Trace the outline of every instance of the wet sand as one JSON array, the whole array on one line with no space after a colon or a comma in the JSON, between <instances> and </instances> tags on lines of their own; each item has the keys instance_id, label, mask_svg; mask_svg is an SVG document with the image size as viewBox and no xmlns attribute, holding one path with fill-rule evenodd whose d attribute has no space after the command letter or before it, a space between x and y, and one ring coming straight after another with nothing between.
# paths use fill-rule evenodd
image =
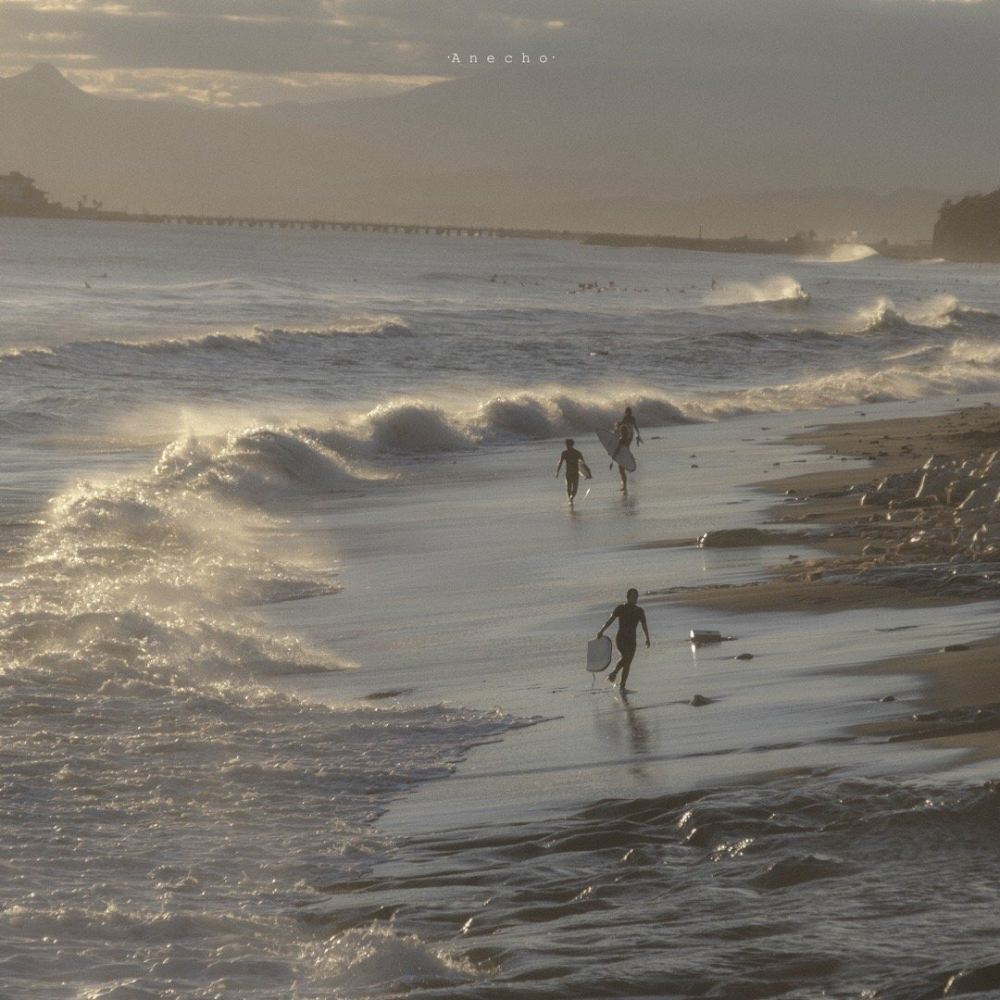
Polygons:
<instances>
[{"instance_id":1,"label":"wet sand","mask_svg":"<svg viewBox=\"0 0 1000 1000\"><path fill-rule=\"evenodd\" d=\"M757 488L787 498L770 510L773 525L788 530L793 545L804 525L814 526L808 544L829 554L806 560L789 559L773 567L770 580L744 585L687 589L662 594L660 598L714 611L745 614L783 612L831 614L850 610L934 608L991 599L985 596L953 596L916 592L912 588L845 581L844 573L874 566L870 550L873 538L893 536L892 523L881 508L860 505L858 486L874 488L889 475L919 468L931 455L973 461L1000 447L1000 408L988 404L940 416L878 420L811 428L788 439L794 446L813 445L827 454L872 460L870 469L837 469L752 484ZM1000 756L1000 682L997 671L1000 637L951 643L944 647L879 660L849 671L873 677L920 676L923 685L917 705L908 700L906 715L853 727L856 733L897 742L923 740L942 748L966 748L972 761ZM910 528L909 513L923 509L918 507L896 512L904 536Z\"/></svg>"}]
</instances>

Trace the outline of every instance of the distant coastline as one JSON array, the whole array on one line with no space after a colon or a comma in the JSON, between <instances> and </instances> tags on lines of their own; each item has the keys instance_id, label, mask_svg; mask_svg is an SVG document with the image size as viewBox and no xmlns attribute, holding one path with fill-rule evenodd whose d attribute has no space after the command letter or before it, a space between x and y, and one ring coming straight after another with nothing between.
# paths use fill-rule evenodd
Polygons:
<instances>
[{"instance_id":1,"label":"distant coastline","mask_svg":"<svg viewBox=\"0 0 1000 1000\"><path fill-rule=\"evenodd\" d=\"M133 213L105 210L101 202L82 200L75 209L48 200L46 193L37 188L33 179L17 172L0 176L0 217L128 222L257 228L301 229L447 236L555 239L609 247L642 247L736 254L829 256L840 247L857 245L819 237L812 231L802 231L779 241L749 237L714 238L583 232L579 231L481 226L375 222L369 221L238 216L216 216L179 213ZM871 249L886 258L916 260L942 256L930 241L895 244L883 240Z\"/></svg>"},{"instance_id":2,"label":"distant coastline","mask_svg":"<svg viewBox=\"0 0 1000 1000\"><path fill-rule=\"evenodd\" d=\"M715 238L664 236L634 236L614 234L593 234L584 239L586 244L622 247L652 247L704 252L775 255L804 255L827 256L844 246L869 246L866 244L852 244L830 239L821 239L800 234L783 240L768 240L749 237ZM879 255L893 259L931 259L934 255L931 241L897 244L881 241L870 248Z\"/></svg>"}]
</instances>

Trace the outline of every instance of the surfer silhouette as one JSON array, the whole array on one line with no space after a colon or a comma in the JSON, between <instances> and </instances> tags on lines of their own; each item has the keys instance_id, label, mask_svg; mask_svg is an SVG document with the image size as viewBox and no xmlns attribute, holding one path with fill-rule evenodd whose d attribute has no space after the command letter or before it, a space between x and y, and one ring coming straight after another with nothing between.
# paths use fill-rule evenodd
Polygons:
<instances>
[{"instance_id":1,"label":"surfer silhouette","mask_svg":"<svg viewBox=\"0 0 1000 1000\"><path fill-rule=\"evenodd\" d=\"M638 606L638 589L630 588L627 593L625 603L617 606L598 633L598 638L602 637L605 631L614 621L618 620L618 630L615 643L620 655L619 660L614 669L608 677L608 681L613 684L617 675L621 672L620 688L624 692L629 671L637 649L637 629L640 624L645 635L646 648L650 648L650 637L644 610Z\"/></svg>"},{"instance_id":2,"label":"surfer silhouette","mask_svg":"<svg viewBox=\"0 0 1000 1000\"><path fill-rule=\"evenodd\" d=\"M627 406L621 420L614 425L613 431L618 440L618 444L611 456L612 460L608 469L613 469L618 455L622 448L629 448L634 438L637 445L642 443L641 434L631 407ZM621 479L623 492L627 492L628 485L627 480L627 472L623 465L619 463L619 474Z\"/></svg>"},{"instance_id":3,"label":"surfer silhouette","mask_svg":"<svg viewBox=\"0 0 1000 1000\"><path fill-rule=\"evenodd\" d=\"M630 446L632 440L633 434L637 445L643 443L637 422L631 407L626 405L622 419L619 421L619 425L628 429L628 439L625 443Z\"/></svg>"},{"instance_id":4,"label":"surfer silhouette","mask_svg":"<svg viewBox=\"0 0 1000 1000\"><path fill-rule=\"evenodd\" d=\"M558 477L563 466L565 463L565 473L567 493L571 504L572 504L578 492L581 467L586 470L586 464L582 455L575 447L573 438L567 438L565 442L566 448L561 454L555 475Z\"/></svg>"},{"instance_id":5,"label":"surfer silhouette","mask_svg":"<svg viewBox=\"0 0 1000 1000\"><path fill-rule=\"evenodd\" d=\"M614 425L613 431L618 440L618 444L611 456L612 461L609 464L609 469L613 469L618 460L618 456L622 448L628 448L632 438L632 434L630 429L627 424L622 423L618 423ZM618 468L622 485L621 488L623 492L627 492L627 473L623 465L619 463Z\"/></svg>"}]
</instances>

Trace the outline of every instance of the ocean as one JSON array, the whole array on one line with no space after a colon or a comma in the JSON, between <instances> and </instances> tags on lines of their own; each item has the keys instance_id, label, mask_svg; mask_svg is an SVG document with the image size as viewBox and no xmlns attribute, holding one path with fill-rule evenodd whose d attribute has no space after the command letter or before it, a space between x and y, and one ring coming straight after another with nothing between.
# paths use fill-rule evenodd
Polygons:
<instances>
[{"instance_id":1,"label":"ocean","mask_svg":"<svg viewBox=\"0 0 1000 1000\"><path fill-rule=\"evenodd\" d=\"M0 996L41 998L714 997L929 998L996 987L1000 789L990 762L969 763L957 752L858 737L850 727L896 714L920 693L919 680L852 674L858 663L992 633L997 606L744 616L702 613L648 596L671 587L752 581L802 546L711 551L652 543L762 522L771 499L744 484L842 461L783 441L802 427L836 420L935 412L1000 396L1000 279L992 266L887 261L860 248L827 261L592 247L568 242L0 219L0 818ZM631 585L646 598L654 646L635 660L632 697L620 699L584 672L584 646ZM645 438L627 495L604 463L593 429L607 426L632 405ZM554 473L564 437L573 436L595 472L572 510ZM694 654L684 640L689 627L720 628L738 641Z\"/></svg>"}]
</instances>

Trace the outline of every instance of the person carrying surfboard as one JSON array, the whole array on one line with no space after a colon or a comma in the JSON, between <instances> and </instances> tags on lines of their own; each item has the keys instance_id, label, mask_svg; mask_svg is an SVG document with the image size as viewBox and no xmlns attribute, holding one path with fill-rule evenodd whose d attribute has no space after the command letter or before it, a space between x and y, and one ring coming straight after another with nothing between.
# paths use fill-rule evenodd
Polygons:
<instances>
[{"instance_id":1,"label":"person carrying surfboard","mask_svg":"<svg viewBox=\"0 0 1000 1000\"><path fill-rule=\"evenodd\" d=\"M637 445L642 443L641 434L631 407L626 405L622 419L614 427L614 433L618 440L618 444L611 456L613 461L609 464L609 469L613 469L615 463L622 448L628 450L634 438ZM627 471L623 463L619 462L619 474L621 479L623 492L627 492Z\"/></svg>"},{"instance_id":2,"label":"person carrying surfboard","mask_svg":"<svg viewBox=\"0 0 1000 1000\"><path fill-rule=\"evenodd\" d=\"M611 455L612 460L609 464L609 469L613 469L617 462L622 485L621 488L623 492L627 492L628 484L626 467L617 457L623 450L627 452L632 438L632 432L627 424L619 422L614 425L613 432L619 442Z\"/></svg>"},{"instance_id":3,"label":"person carrying surfboard","mask_svg":"<svg viewBox=\"0 0 1000 1000\"><path fill-rule=\"evenodd\" d=\"M619 426L627 428L628 434L628 439L625 443L631 446L633 434L637 445L642 444L643 440L631 407L626 405L622 419L619 422Z\"/></svg>"},{"instance_id":4,"label":"person carrying surfboard","mask_svg":"<svg viewBox=\"0 0 1000 1000\"><path fill-rule=\"evenodd\" d=\"M607 680L613 684L617 675L621 671L620 689L626 691L626 683L632 661L637 650L637 629L640 624L644 630L646 649L650 648L650 637L644 610L638 606L638 589L630 588L627 593L625 603L617 606L596 636L600 639L614 621L618 620L618 632L614 641L621 657Z\"/></svg>"},{"instance_id":5,"label":"person carrying surfboard","mask_svg":"<svg viewBox=\"0 0 1000 1000\"><path fill-rule=\"evenodd\" d=\"M626 442L631 439L631 430L629 426L617 423L612 430L596 429L596 435L612 460L608 467L612 470L617 462L622 483L622 491L627 493L627 472L636 470L636 462Z\"/></svg>"},{"instance_id":6,"label":"person carrying surfboard","mask_svg":"<svg viewBox=\"0 0 1000 1000\"><path fill-rule=\"evenodd\" d=\"M581 453L575 448L573 438L565 439L566 448L561 454L555 475L558 477L564 464L566 468L565 474L567 493L571 505L574 500L578 491L581 470L586 477L590 479L590 471Z\"/></svg>"}]
</instances>

